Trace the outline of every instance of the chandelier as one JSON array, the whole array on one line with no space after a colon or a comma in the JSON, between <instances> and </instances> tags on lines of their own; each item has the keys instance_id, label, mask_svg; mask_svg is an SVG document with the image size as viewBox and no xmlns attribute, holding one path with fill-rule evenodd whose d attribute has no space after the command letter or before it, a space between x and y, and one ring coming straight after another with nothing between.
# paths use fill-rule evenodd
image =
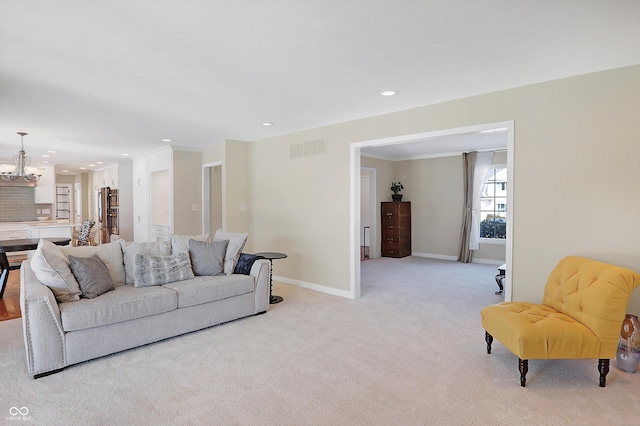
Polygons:
<instances>
[{"instance_id":1,"label":"chandelier","mask_svg":"<svg viewBox=\"0 0 640 426\"><path fill-rule=\"evenodd\" d=\"M17 134L21 136L21 147L19 153L13 157L13 164L0 164L0 176L5 180L13 181L21 178L27 182L37 182L40 177L43 173L42 169L35 167L30 167L30 157L27 156L24 150L23 137L29 134L24 132L17 132Z\"/></svg>"}]
</instances>

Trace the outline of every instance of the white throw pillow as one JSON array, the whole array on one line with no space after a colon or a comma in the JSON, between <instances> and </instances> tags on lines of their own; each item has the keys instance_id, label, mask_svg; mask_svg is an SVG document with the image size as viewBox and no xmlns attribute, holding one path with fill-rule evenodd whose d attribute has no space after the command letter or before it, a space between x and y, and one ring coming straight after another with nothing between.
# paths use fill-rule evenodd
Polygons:
<instances>
[{"instance_id":1,"label":"white throw pillow","mask_svg":"<svg viewBox=\"0 0 640 426\"><path fill-rule=\"evenodd\" d=\"M167 241L147 242L143 243L127 242L123 240L118 240L121 244L123 255L125 274L125 280L126 284L134 285L135 281L135 255L139 253L150 255L171 255L171 244Z\"/></svg>"},{"instance_id":2,"label":"white throw pillow","mask_svg":"<svg viewBox=\"0 0 640 426\"><path fill-rule=\"evenodd\" d=\"M183 252L189 252L189 240L193 239L197 241L209 242L210 234L205 234L203 235L171 235L171 254L174 255Z\"/></svg>"},{"instance_id":3,"label":"white throw pillow","mask_svg":"<svg viewBox=\"0 0 640 426\"><path fill-rule=\"evenodd\" d=\"M213 241L218 241L227 240L229 241L226 252L224 262L224 273L228 275L232 274L234 270L247 239L248 235L247 233L232 233L223 231L219 228L214 235Z\"/></svg>"},{"instance_id":4,"label":"white throw pillow","mask_svg":"<svg viewBox=\"0 0 640 426\"><path fill-rule=\"evenodd\" d=\"M105 244L101 244L97 246L80 246L76 247L70 246L63 246L59 248L68 260L69 255L76 257L88 258L97 254L106 265L113 281L116 286L125 285L125 272L123 258L122 247L120 241L115 241Z\"/></svg>"},{"instance_id":5,"label":"white throw pillow","mask_svg":"<svg viewBox=\"0 0 640 426\"><path fill-rule=\"evenodd\" d=\"M66 302L79 301L81 292L79 285L72 273L67 259L61 251L59 247L49 241L41 239L35 252L32 257L30 264L32 269L38 280L51 289L56 299L59 303Z\"/></svg>"}]
</instances>

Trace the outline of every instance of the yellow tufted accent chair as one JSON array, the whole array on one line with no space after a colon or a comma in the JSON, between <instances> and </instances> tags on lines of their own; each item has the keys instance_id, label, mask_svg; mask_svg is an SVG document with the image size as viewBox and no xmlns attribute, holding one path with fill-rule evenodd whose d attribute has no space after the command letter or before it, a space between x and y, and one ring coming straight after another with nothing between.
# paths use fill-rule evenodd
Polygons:
<instances>
[{"instance_id":1,"label":"yellow tufted accent chair","mask_svg":"<svg viewBox=\"0 0 640 426\"><path fill-rule=\"evenodd\" d=\"M561 260L551 273L545 286L543 304L520 302L504 302L486 307L481 312L482 321L489 355L494 337L498 340L519 358L521 386L525 386L529 359L599 359L600 386L604 388L611 358L615 358L622 325L630 296L634 289L640 285L640 275L631 270L589 259L575 256L569 256Z\"/></svg>"}]
</instances>

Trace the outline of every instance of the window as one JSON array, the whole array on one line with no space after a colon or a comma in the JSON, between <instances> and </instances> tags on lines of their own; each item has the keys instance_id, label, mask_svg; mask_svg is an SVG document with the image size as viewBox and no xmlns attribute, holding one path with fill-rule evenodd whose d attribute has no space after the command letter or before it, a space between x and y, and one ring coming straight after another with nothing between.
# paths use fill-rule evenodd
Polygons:
<instances>
[{"instance_id":1,"label":"window","mask_svg":"<svg viewBox=\"0 0 640 426\"><path fill-rule=\"evenodd\" d=\"M480 238L499 240L506 240L506 234L507 191L507 167L494 165L490 170L486 179L481 196L480 209Z\"/></svg>"}]
</instances>

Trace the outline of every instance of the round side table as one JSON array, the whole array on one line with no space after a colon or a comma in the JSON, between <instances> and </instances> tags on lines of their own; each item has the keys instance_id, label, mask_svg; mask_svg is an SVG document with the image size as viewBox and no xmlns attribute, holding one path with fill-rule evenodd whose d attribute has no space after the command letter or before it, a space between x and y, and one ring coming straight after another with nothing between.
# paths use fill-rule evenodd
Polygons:
<instances>
[{"instance_id":1,"label":"round side table","mask_svg":"<svg viewBox=\"0 0 640 426\"><path fill-rule=\"evenodd\" d=\"M261 256L269 260L271 264L270 273L270 304L276 304L282 302L283 298L280 296L272 295L272 286L273 264L273 260L288 258L286 254L277 252L261 252L253 254L257 256Z\"/></svg>"}]
</instances>

